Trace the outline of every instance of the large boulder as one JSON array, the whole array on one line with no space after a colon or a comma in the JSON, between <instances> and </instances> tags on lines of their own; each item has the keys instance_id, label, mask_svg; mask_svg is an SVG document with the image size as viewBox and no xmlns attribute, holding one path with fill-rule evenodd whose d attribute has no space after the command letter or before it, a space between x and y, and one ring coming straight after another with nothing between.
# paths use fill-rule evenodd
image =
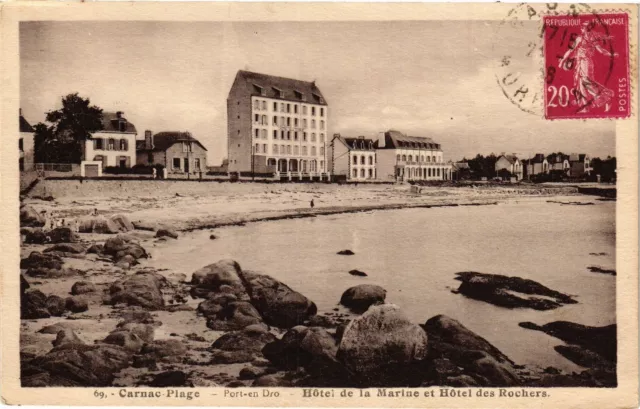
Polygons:
<instances>
[{"instance_id":1,"label":"large boulder","mask_svg":"<svg viewBox=\"0 0 640 409\"><path fill-rule=\"evenodd\" d=\"M88 303L87 299L83 296L70 296L65 301L65 308L72 312L77 313L84 312L88 310Z\"/></svg>"},{"instance_id":2,"label":"large boulder","mask_svg":"<svg viewBox=\"0 0 640 409\"><path fill-rule=\"evenodd\" d=\"M276 340L275 336L269 332L264 325L255 324L246 327L239 331L225 333L212 344L213 359L212 363L228 363L249 362L261 357L263 348L269 343Z\"/></svg>"},{"instance_id":3,"label":"large boulder","mask_svg":"<svg viewBox=\"0 0 640 409\"><path fill-rule=\"evenodd\" d=\"M337 347L335 340L324 328L314 327L296 326L287 331L281 340L276 340L266 345L262 351L265 357L277 366L284 369L291 370L303 367L312 375L323 375L326 379L339 383L346 373L343 366L336 359Z\"/></svg>"},{"instance_id":4,"label":"large boulder","mask_svg":"<svg viewBox=\"0 0 640 409\"><path fill-rule=\"evenodd\" d=\"M425 363L426 371L430 373L432 382L438 385L461 386L473 384L483 386L495 387L504 386L515 386L520 384L513 361L485 339L465 327L458 321L442 314L429 319L424 326L429 339L429 355ZM450 362L454 368L463 368L463 372L441 370L441 362ZM473 380L469 382L461 382L463 374Z\"/></svg>"},{"instance_id":5,"label":"large boulder","mask_svg":"<svg viewBox=\"0 0 640 409\"><path fill-rule=\"evenodd\" d=\"M73 243L78 240L77 236L70 227L58 227L46 233L49 242L54 244L59 243Z\"/></svg>"},{"instance_id":6,"label":"large boulder","mask_svg":"<svg viewBox=\"0 0 640 409\"><path fill-rule=\"evenodd\" d=\"M56 252L65 253L80 254L86 251L85 250L84 246L78 243L59 243L44 249L44 253Z\"/></svg>"},{"instance_id":7,"label":"large boulder","mask_svg":"<svg viewBox=\"0 0 640 409\"><path fill-rule=\"evenodd\" d=\"M494 274L487 274L475 272L461 272L456 274L456 279L462 282L457 292L467 297L483 301L499 306L509 308L529 308L537 310L548 310L560 307L564 304L574 304L578 302L567 295L551 289L533 280Z\"/></svg>"},{"instance_id":8,"label":"large boulder","mask_svg":"<svg viewBox=\"0 0 640 409\"><path fill-rule=\"evenodd\" d=\"M120 232L120 227L118 223L114 221L103 216L92 216L88 217L82 218L78 220L78 228L79 232L84 233L94 233L111 234L115 234Z\"/></svg>"},{"instance_id":9,"label":"large boulder","mask_svg":"<svg viewBox=\"0 0 640 409\"><path fill-rule=\"evenodd\" d=\"M167 227L161 227L163 228L159 228L156 232L155 237L159 238L162 237L167 237L171 238L176 239L178 238L178 234L172 229Z\"/></svg>"},{"instance_id":10,"label":"large boulder","mask_svg":"<svg viewBox=\"0 0 640 409\"><path fill-rule=\"evenodd\" d=\"M44 218L30 205L24 205L20 207L20 226L39 227L44 226L45 222Z\"/></svg>"},{"instance_id":11,"label":"large boulder","mask_svg":"<svg viewBox=\"0 0 640 409\"><path fill-rule=\"evenodd\" d=\"M145 249L136 242L131 237L124 235L118 235L118 236L109 238L104 244L102 252L104 254L112 256L112 257L116 263L127 256L131 256L136 260L142 258L148 258L148 254Z\"/></svg>"},{"instance_id":12,"label":"large boulder","mask_svg":"<svg viewBox=\"0 0 640 409\"><path fill-rule=\"evenodd\" d=\"M317 307L313 302L303 295L271 277L266 275L255 274L247 272L241 272L241 277L252 303L260 313L264 319L268 324L284 328L289 328L301 324L317 313Z\"/></svg>"},{"instance_id":13,"label":"large boulder","mask_svg":"<svg viewBox=\"0 0 640 409\"><path fill-rule=\"evenodd\" d=\"M122 280L120 280L111 285L109 290L111 295L109 303L113 305L121 303L140 306L144 308L153 310L162 309L165 304L162 294L161 289L166 283L166 279L160 275L153 273L142 272Z\"/></svg>"},{"instance_id":14,"label":"large boulder","mask_svg":"<svg viewBox=\"0 0 640 409\"><path fill-rule=\"evenodd\" d=\"M417 325L410 322L398 306L390 304L372 306L361 316L354 318L346 327L337 351L337 357L345 366L357 381L364 386L416 386L420 384L421 380L417 373L420 369L421 361L427 356L428 346L426 333Z\"/></svg>"},{"instance_id":15,"label":"large boulder","mask_svg":"<svg viewBox=\"0 0 640 409\"><path fill-rule=\"evenodd\" d=\"M54 347L65 345L84 345L84 343L75 333L72 329L65 327L57 332L56 338L52 343Z\"/></svg>"},{"instance_id":16,"label":"large boulder","mask_svg":"<svg viewBox=\"0 0 640 409\"><path fill-rule=\"evenodd\" d=\"M110 221L117 226L118 231L122 232L126 232L134 230L135 228L134 226L127 216L122 214L114 214L109 217Z\"/></svg>"},{"instance_id":17,"label":"large boulder","mask_svg":"<svg viewBox=\"0 0 640 409\"><path fill-rule=\"evenodd\" d=\"M47 235L42 229L33 229L24 231L24 243L29 244L43 244L47 243L48 239Z\"/></svg>"},{"instance_id":18,"label":"large boulder","mask_svg":"<svg viewBox=\"0 0 640 409\"><path fill-rule=\"evenodd\" d=\"M27 258L21 260L20 265L21 269L38 268L57 269L55 270L61 269L63 265L63 261L59 256L52 254L44 254L33 250Z\"/></svg>"},{"instance_id":19,"label":"large boulder","mask_svg":"<svg viewBox=\"0 0 640 409\"><path fill-rule=\"evenodd\" d=\"M191 284L197 289L201 289L203 294L210 292L219 292L221 286L229 286L237 296L245 293L245 289L240 277L241 269L238 263L232 260L226 259L206 266L198 270L192 274Z\"/></svg>"},{"instance_id":20,"label":"large boulder","mask_svg":"<svg viewBox=\"0 0 640 409\"><path fill-rule=\"evenodd\" d=\"M182 359L187 352L187 348L184 342L174 339L163 339L161 340L157 340L150 343L145 343L140 353L144 358L148 360L168 362L176 363L182 361Z\"/></svg>"},{"instance_id":21,"label":"large boulder","mask_svg":"<svg viewBox=\"0 0 640 409\"><path fill-rule=\"evenodd\" d=\"M21 296L21 319L34 319L49 318L50 314L47 309L46 299L47 299L45 294L38 290L26 290Z\"/></svg>"},{"instance_id":22,"label":"large boulder","mask_svg":"<svg viewBox=\"0 0 640 409\"><path fill-rule=\"evenodd\" d=\"M341 296L340 304L345 306L356 312L364 312L372 305L383 304L386 297L386 290L380 286L368 284L361 284L347 289Z\"/></svg>"},{"instance_id":23,"label":"large boulder","mask_svg":"<svg viewBox=\"0 0 640 409\"><path fill-rule=\"evenodd\" d=\"M106 337L103 342L110 344L118 345L133 353L139 353L145 342L139 337L135 334L129 331L123 330L115 330Z\"/></svg>"},{"instance_id":24,"label":"large boulder","mask_svg":"<svg viewBox=\"0 0 640 409\"><path fill-rule=\"evenodd\" d=\"M88 293L96 292L97 290L96 286L93 283L85 281L79 281L75 283L74 283L71 289L71 294L74 295L80 295Z\"/></svg>"},{"instance_id":25,"label":"large boulder","mask_svg":"<svg viewBox=\"0 0 640 409\"><path fill-rule=\"evenodd\" d=\"M252 304L245 301L235 301L224 305L222 309L213 315L209 315L206 324L208 328L219 331L230 331L243 329L247 326L260 323L262 322L262 317Z\"/></svg>"},{"instance_id":26,"label":"large boulder","mask_svg":"<svg viewBox=\"0 0 640 409\"><path fill-rule=\"evenodd\" d=\"M86 345L75 343L69 343L55 347L45 355L37 357L29 362L29 367L22 372L27 376L21 376L22 386L33 386L34 377L40 377L46 373L47 379L46 386L106 387L111 385L116 373L129 365L130 353L125 349L119 346L106 344Z\"/></svg>"},{"instance_id":27,"label":"large boulder","mask_svg":"<svg viewBox=\"0 0 640 409\"><path fill-rule=\"evenodd\" d=\"M64 299L56 295L49 295L45 301L45 305L47 310L51 316L62 316L66 310L66 303Z\"/></svg>"}]
</instances>

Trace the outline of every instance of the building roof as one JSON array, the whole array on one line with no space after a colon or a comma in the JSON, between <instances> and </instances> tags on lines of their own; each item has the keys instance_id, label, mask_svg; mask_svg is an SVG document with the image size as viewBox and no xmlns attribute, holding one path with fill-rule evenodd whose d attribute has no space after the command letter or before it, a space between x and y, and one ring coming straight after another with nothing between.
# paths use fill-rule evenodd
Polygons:
<instances>
[{"instance_id":1,"label":"building roof","mask_svg":"<svg viewBox=\"0 0 640 409\"><path fill-rule=\"evenodd\" d=\"M429 137L409 136L398 131L394 130L385 131L385 145L383 149L425 149L440 150L441 148L440 144L436 143Z\"/></svg>"},{"instance_id":2,"label":"building roof","mask_svg":"<svg viewBox=\"0 0 640 409\"><path fill-rule=\"evenodd\" d=\"M271 98L310 103L322 105L327 105L326 100L317 86L314 81L310 82L270 75L240 70L239 70L233 85L245 86L250 94L256 96L263 96Z\"/></svg>"},{"instance_id":3,"label":"building roof","mask_svg":"<svg viewBox=\"0 0 640 409\"><path fill-rule=\"evenodd\" d=\"M24 117L20 114L19 119L19 126L20 132L24 132L29 133L34 132L34 129Z\"/></svg>"},{"instance_id":4,"label":"building roof","mask_svg":"<svg viewBox=\"0 0 640 409\"><path fill-rule=\"evenodd\" d=\"M178 142L192 142L196 143L206 151L207 149L195 138L188 132L170 131L163 132L160 132L153 135L153 147L152 151L165 151ZM136 141L136 149L142 151L147 150L145 144L145 140Z\"/></svg>"},{"instance_id":5,"label":"building roof","mask_svg":"<svg viewBox=\"0 0 640 409\"><path fill-rule=\"evenodd\" d=\"M106 132L131 133L137 134L137 131L134 125L126 119L122 113L108 112L103 112L103 116L102 120L103 128L101 131ZM119 121L123 119L126 123L126 127L124 132L121 132L119 126Z\"/></svg>"},{"instance_id":6,"label":"building roof","mask_svg":"<svg viewBox=\"0 0 640 409\"><path fill-rule=\"evenodd\" d=\"M548 155L551 157L550 160L547 160L551 163L562 163L566 160L569 160L570 156L569 155L561 154L557 154L553 155Z\"/></svg>"},{"instance_id":7,"label":"building roof","mask_svg":"<svg viewBox=\"0 0 640 409\"><path fill-rule=\"evenodd\" d=\"M470 169L469 164L466 162L457 162L452 165L459 170L464 169Z\"/></svg>"},{"instance_id":8,"label":"building roof","mask_svg":"<svg viewBox=\"0 0 640 409\"><path fill-rule=\"evenodd\" d=\"M363 137L356 137L358 138L337 136L336 139L340 140L349 150L375 150L377 146L377 142L372 139Z\"/></svg>"},{"instance_id":9,"label":"building roof","mask_svg":"<svg viewBox=\"0 0 640 409\"><path fill-rule=\"evenodd\" d=\"M515 162L519 160L515 155L503 155L505 154L498 156L498 160L503 157L508 160L510 164L514 164Z\"/></svg>"},{"instance_id":10,"label":"building roof","mask_svg":"<svg viewBox=\"0 0 640 409\"><path fill-rule=\"evenodd\" d=\"M537 153L534 157L527 160L526 162L529 163L542 163L544 162L546 158L544 154L540 153Z\"/></svg>"},{"instance_id":11,"label":"building roof","mask_svg":"<svg viewBox=\"0 0 640 409\"><path fill-rule=\"evenodd\" d=\"M587 155L585 154L571 154L569 158L569 161L572 162L584 162L585 159Z\"/></svg>"}]
</instances>

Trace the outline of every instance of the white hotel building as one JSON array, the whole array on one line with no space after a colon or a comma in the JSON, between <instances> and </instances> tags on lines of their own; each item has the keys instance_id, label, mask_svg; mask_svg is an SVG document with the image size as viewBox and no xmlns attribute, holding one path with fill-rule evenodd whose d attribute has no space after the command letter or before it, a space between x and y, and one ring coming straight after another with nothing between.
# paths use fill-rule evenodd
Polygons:
<instances>
[{"instance_id":1,"label":"white hotel building","mask_svg":"<svg viewBox=\"0 0 640 409\"><path fill-rule=\"evenodd\" d=\"M321 92L315 83L256 73L240 70L237 74L228 96L227 103L229 172L256 173L276 173L276 176L286 178L328 178L327 168L328 126L328 106Z\"/></svg>"}]
</instances>

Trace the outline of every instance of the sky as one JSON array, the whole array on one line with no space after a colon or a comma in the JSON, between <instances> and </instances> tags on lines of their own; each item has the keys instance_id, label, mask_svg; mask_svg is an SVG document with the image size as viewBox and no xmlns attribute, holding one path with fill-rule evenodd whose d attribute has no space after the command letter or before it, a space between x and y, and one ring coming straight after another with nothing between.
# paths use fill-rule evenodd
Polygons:
<instances>
[{"instance_id":1,"label":"sky","mask_svg":"<svg viewBox=\"0 0 640 409\"><path fill-rule=\"evenodd\" d=\"M123 111L128 120L136 125L139 140L144 137L144 131L189 131L208 148L208 165L218 164L226 154L226 98L237 71L241 69L316 82L329 105L329 134L375 137L380 131L395 129L411 135L431 137L441 145L446 159L456 160L481 154L508 152L526 158L538 153L575 152L604 157L615 154L615 127L613 121L545 120L540 116L522 111L505 97L497 81L501 59L507 54L515 61L512 66L532 88L538 86L536 75L540 68L535 60L521 57L538 30L536 22L508 32L498 21L389 21L378 22L23 22L20 27L21 105L25 118L32 124L43 121L48 110L59 109L63 95L77 92L106 111Z\"/></svg>"}]
</instances>

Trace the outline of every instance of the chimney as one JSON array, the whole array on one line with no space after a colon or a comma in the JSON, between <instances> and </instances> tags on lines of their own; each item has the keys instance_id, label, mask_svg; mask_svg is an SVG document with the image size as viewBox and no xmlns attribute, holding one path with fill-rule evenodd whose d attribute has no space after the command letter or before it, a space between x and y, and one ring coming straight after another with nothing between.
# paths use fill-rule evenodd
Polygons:
<instances>
[{"instance_id":1,"label":"chimney","mask_svg":"<svg viewBox=\"0 0 640 409\"><path fill-rule=\"evenodd\" d=\"M378 135L378 148L385 148L385 141L386 139L385 132L379 132Z\"/></svg>"},{"instance_id":2,"label":"chimney","mask_svg":"<svg viewBox=\"0 0 640 409\"><path fill-rule=\"evenodd\" d=\"M150 130L145 130L145 149L150 150L151 150L154 148L153 143L152 131Z\"/></svg>"},{"instance_id":3,"label":"chimney","mask_svg":"<svg viewBox=\"0 0 640 409\"><path fill-rule=\"evenodd\" d=\"M122 118L122 117L124 113L125 112L119 111L118 112L117 110L116 115L118 119Z\"/></svg>"}]
</instances>

